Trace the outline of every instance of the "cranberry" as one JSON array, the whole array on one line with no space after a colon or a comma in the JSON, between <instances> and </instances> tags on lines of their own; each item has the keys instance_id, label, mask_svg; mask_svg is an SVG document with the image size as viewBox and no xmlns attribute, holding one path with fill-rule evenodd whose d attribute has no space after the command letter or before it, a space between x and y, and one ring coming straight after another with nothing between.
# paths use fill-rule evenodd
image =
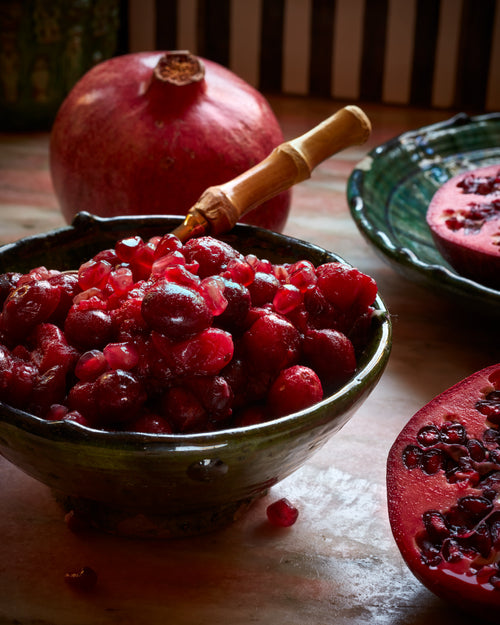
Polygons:
<instances>
[{"instance_id":1,"label":"cranberry","mask_svg":"<svg viewBox=\"0 0 500 625\"><path fill-rule=\"evenodd\" d=\"M316 272L317 276L317 284L329 302L341 310L345 311L355 307L356 310L363 311L374 302L377 292L377 287L375 281L371 278L358 270L342 263L327 263L317 268Z\"/></svg>"},{"instance_id":2,"label":"cranberry","mask_svg":"<svg viewBox=\"0 0 500 625\"><path fill-rule=\"evenodd\" d=\"M247 286L250 293L252 304L254 306L263 306L264 304L272 302L275 295L280 286L280 282L273 274L260 271L256 271L253 282Z\"/></svg>"},{"instance_id":3,"label":"cranberry","mask_svg":"<svg viewBox=\"0 0 500 625\"><path fill-rule=\"evenodd\" d=\"M278 527L289 527L296 523L299 514L298 509L286 498L282 498L269 505L266 510L268 519L271 524Z\"/></svg>"},{"instance_id":4,"label":"cranberry","mask_svg":"<svg viewBox=\"0 0 500 625\"><path fill-rule=\"evenodd\" d=\"M198 273L201 278L218 274L225 270L231 260L242 258L242 255L228 244L222 241L209 237L204 236L197 238L188 240L184 246L184 252L187 262L199 262L199 269Z\"/></svg>"},{"instance_id":5,"label":"cranberry","mask_svg":"<svg viewBox=\"0 0 500 625\"><path fill-rule=\"evenodd\" d=\"M58 305L60 298L60 290L45 279L23 285L13 290L4 303L2 314L2 327L4 334L12 344L19 342L39 324L47 321Z\"/></svg>"},{"instance_id":6,"label":"cranberry","mask_svg":"<svg viewBox=\"0 0 500 625\"><path fill-rule=\"evenodd\" d=\"M262 316L256 320L243 336L245 350L254 366L267 370L279 371L297 361L300 351L300 335L298 331L286 318L273 313Z\"/></svg>"},{"instance_id":7,"label":"cranberry","mask_svg":"<svg viewBox=\"0 0 500 625\"><path fill-rule=\"evenodd\" d=\"M122 423L130 421L136 417L146 400L146 396L141 382L133 375L129 372L119 369L103 373L95 382L95 397L100 423L105 424Z\"/></svg>"},{"instance_id":8,"label":"cranberry","mask_svg":"<svg viewBox=\"0 0 500 625\"><path fill-rule=\"evenodd\" d=\"M131 431L152 434L168 434L172 433L172 428L170 422L165 418L155 413L145 412L129 424L128 428Z\"/></svg>"},{"instance_id":9,"label":"cranberry","mask_svg":"<svg viewBox=\"0 0 500 625\"><path fill-rule=\"evenodd\" d=\"M65 336L61 329L55 325L48 323L44 323L38 325L32 334L36 347L32 357L41 373L55 366L61 367L66 372L73 368L79 357L79 352L68 344Z\"/></svg>"},{"instance_id":10,"label":"cranberry","mask_svg":"<svg viewBox=\"0 0 500 625\"><path fill-rule=\"evenodd\" d=\"M202 430L206 427L207 417L207 413L201 402L192 391L184 387L180 386L171 388L167 393L163 402L163 408L166 416L173 425L174 431L181 432L193 432Z\"/></svg>"},{"instance_id":11,"label":"cranberry","mask_svg":"<svg viewBox=\"0 0 500 625\"><path fill-rule=\"evenodd\" d=\"M86 352L81 355L75 366L75 374L78 379L84 382L94 380L107 370L108 366L108 362L102 351L94 349Z\"/></svg>"},{"instance_id":12,"label":"cranberry","mask_svg":"<svg viewBox=\"0 0 500 625\"><path fill-rule=\"evenodd\" d=\"M331 329L324 329L318 330L312 329L307 332L303 342L303 349L304 357L311 367L319 376L325 387L329 390L339 387L354 375L356 368L356 356L352 342L341 332Z\"/></svg>"},{"instance_id":13,"label":"cranberry","mask_svg":"<svg viewBox=\"0 0 500 625\"><path fill-rule=\"evenodd\" d=\"M229 363L233 355L234 347L232 338L229 333L217 328L208 328L199 334L184 341L172 344L171 349L171 356L177 373L183 375L216 375Z\"/></svg>"},{"instance_id":14,"label":"cranberry","mask_svg":"<svg viewBox=\"0 0 500 625\"><path fill-rule=\"evenodd\" d=\"M322 400L323 396L323 390L320 380L315 372L310 368L300 365L295 365L291 367L282 370L271 387L268 396L269 408L273 416L279 417L305 409Z\"/></svg>"},{"instance_id":15,"label":"cranberry","mask_svg":"<svg viewBox=\"0 0 500 625\"><path fill-rule=\"evenodd\" d=\"M218 375L213 376L195 376L189 380L188 384L190 388L203 405L211 419L218 421L224 420L231 416L232 412L233 393L231 388L226 379Z\"/></svg>"},{"instance_id":16,"label":"cranberry","mask_svg":"<svg viewBox=\"0 0 500 625\"><path fill-rule=\"evenodd\" d=\"M217 325L231 331L236 332L243 328L249 311L251 303L250 294L248 290L244 285L229 279L223 279L224 289L223 294L227 304L226 308L215 321Z\"/></svg>"},{"instance_id":17,"label":"cranberry","mask_svg":"<svg viewBox=\"0 0 500 625\"><path fill-rule=\"evenodd\" d=\"M213 318L212 312L201 294L193 289L170 282L161 281L146 293L142 302L142 314L145 320L152 329L164 334L173 340L183 340L209 327Z\"/></svg>"},{"instance_id":18,"label":"cranberry","mask_svg":"<svg viewBox=\"0 0 500 625\"><path fill-rule=\"evenodd\" d=\"M103 310L89 308L89 310L82 306L73 306L70 310L66 319L64 327L65 334L69 343L82 350L102 348L113 339L113 326L112 319L109 313Z\"/></svg>"}]
</instances>

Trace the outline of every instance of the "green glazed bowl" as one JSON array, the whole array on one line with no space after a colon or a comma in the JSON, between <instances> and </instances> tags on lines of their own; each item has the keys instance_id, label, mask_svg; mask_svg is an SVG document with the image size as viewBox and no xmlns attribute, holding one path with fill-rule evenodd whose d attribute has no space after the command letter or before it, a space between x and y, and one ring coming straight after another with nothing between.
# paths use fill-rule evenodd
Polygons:
<instances>
[{"instance_id":1,"label":"green glazed bowl","mask_svg":"<svg viewBox=\"0 0 500 625\"><path fill-rule=\"evenodd\" d=\"M74 510L86 516L94 526L108 532L141 537L164 537L193 535L223 527L235 519L272 486L293 472L346 423L377 383L388 360L391 344L391 325L383 300L377 296L372 336L361 358L358 373L343 388L309 409L262 424L201 434L163 435L99 431L69 422L48 422L0 403L0 454L24 471L49 486L67 510ZM49 268L74 269L97 252L111 246L122 237L138 234L145 238L171 231L181 220L174 217L137 217L102 219L81 212L70 226L44 234L30 237L0 248L0 273L13 270L24 271L43 265ZM253 253L276 263L309 258L315 265L340 259L336 255L308 243L250 226L238 225L224 239L244 253Z\"/></svg>"},{"instance_id":2,"label":"green glazed bowl","mask_svg":"<svg viewBox=\"0 0 500 625\"><path fill-rule=\"evenodd\" d=\"M380 256L405 277L434 291L457 299L461 306L466 305L471 311L498 319L500 312L500 292L459 275L444 259L436 248L426 221L426 212L433 195L441 185L455 175L474 168L500 163L500 112L472 117L462 113L442 122L405 133L374 149L352 171L347 187L347 196L352 216L359 230Z\"/></svg>"}]
</instances>

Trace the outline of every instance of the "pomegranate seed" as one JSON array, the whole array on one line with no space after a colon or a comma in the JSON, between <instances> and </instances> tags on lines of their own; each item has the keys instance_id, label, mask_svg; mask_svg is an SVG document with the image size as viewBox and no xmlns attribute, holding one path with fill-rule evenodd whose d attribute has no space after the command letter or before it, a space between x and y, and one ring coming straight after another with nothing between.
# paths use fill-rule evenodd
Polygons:
<instances>
[{"instance_id":1,"label":"pomegranate seed","mask_svg":"<svg viewBox=\"0 0 500 625\"><path fill-rule=\"evenodd\" d=\"M225 289L223 278L217 277L209 277L204 279L203 279L200 285L200 291L213 315L218 316L222 314L227 307L228 303L223 294Z\"/></svg>"},{"instance_id":2,"label":"pomegranate seed","mask_svg":"<svg viewBox=\"0 0 500 625\"><path fill-rule=\"evenodd\" d=\"M245 259L232 259L228 264L225 274L228 274L227 277L235 282L244 286L247 286L253 282L255 276L255 272L251 265Z\"/></svg>"},{"instance_id":3,"label":"pomegranate seed","mask_svg":"<svg viewBox=\"0 0 500 625\"><path fill-rule=\"evenodd\" d=\"M271 524L278 527L291 527L297 520L299 512L297 508L291 504L289 500L285 498L282 498L269 505L266 510L268 519Z\"/></svg>"},{"instance_id":4,"label":"pomegranate seed","mask_svg":"<svg viewBox=\"0 0 500 625\"><path fill-rule=\"evenodd\" d=\"M138 364L139 358L138 352L135 346L130 343L125 342L121 343L110 343L104 347L103 354L107 363L111 369L120 369L128 371L134 368Z\"/></svg>"},{"instance_id":5,"label":"pomegranate seed","mask_svg":"<svg viewBox=\"0 0 500 625\"><path fill-rule=\"evenodd\" d=\"M176 250L160 257L153 262L151 269L151 275L154 277L164 277L166 272L168 268L172 267L181 266L186 266L186 261L184 255L180 251Z\"/></svg>"},{"instance_id":6,"label":"pomegranate seed","mask_svg":"<svg viewBox=\"0 0 500 625\"><path fill-rule=\"evenodd\" d=\"M78 379L82 381L91 381L97 379L108 367L108 363L103 353L99 350L90 350L90 351L83 353L80 357L75 367L75 374Z\"/></svg>"},{"instance_id":7,"label":"pomegranate seed","mask_svg":"<svg viewBox=\"0 0 500 625\"><path fill-rule=\"evenodd\" d=\"M297 287L300 291L305 292L310 287L316 284L317 278L314 265L309 261L305 260L301 260L292 265L289 270L289 280L291 284Z\"/></svg>"},{"instance_id":8,"label":"pomegranate seed","mask_svg":"<svg viewBox=\"0 0 500 625\"><path fill-rule=\"evenodd\" d=\"M133 288L134 284L133 274L130 268L126 267L118 267L109 274L108 280L108 284L113 295L118 297L125 294Z\"/></svg>"},{"instance_id":9,"label":"pomegranate seed","mask_svg":"<svg viewBox=\"0 0 500 625\"><path fill-rule=\"evenodd\" d=\"M403 453L403 463L407 469L413 469L419 466L421 461L422 453L421 448L415 445L408 445L405 449Z\"/></svg>"},{"instance_id":10,"label":"pomegranate seed","mask_svg":"<svg viewBox=\"0 0 500 625\"><path fill-rule=\"evenodd\" d=\"M459 423L445 423L441 429L441 437L444 442L450 444L465 444L467 438L466 431L463 425Z\"/></svg>"},{"instance_id":11,"label":"pomegranate seed","mask_svg":"<svg viewBox=\"0 0 500 625\"><path fill-rule=\"evenodd\" d=\"M105 285L112 270L112 266L107 261L101 260L98 261L92 260L80 266L78 273L78 279L80 287L83 291L93 288L102 289Z\"/></svg>"},{"instance_id":12,"label":"pomegranate seed","mask_svg":"<svg viewBox=\"0 0 500 625\"><path fill-rule=\"evenodd\" d=\"M422 446L427 447L435 445L440 441L441 437L440 430L434 425L429 425L421 428L417 435L417 440Z\"/></svg>"},{"instance_id":13,"label":"pomegranate seed","mask_svg":"<svg viewBox=\"0 0 500 625\"><path fill-rule=\"evenodd\" d=\"M87 592L92 591L96 587L98 578L96 572L91 567L85 566L78 571L66 573L64 577L66 582L72 587L77 590Z\"/></svg>"},{"instance_id":14,"label":"pomegranate seed","mask_svg":"<svg viewBox=\"0 0 500 625\"><path fill-rule=\"evenodd\" d=\"M119 259L124 262L129 262L133 257L137 250L144 245L142 238L138 236L134 236L120 240L116 245L115 248L116 253Z\"/></svg>"},{"instance_id":15,"label":"pomegranate seed","mask_svg":"<svg viewBox=\"0 0 500 625\"><path fill-rule=\"evenodd\" d=\"M276 292L273 299L273 307L279 314L286 314L297 308L302 303L303 297L302 292L295 286L291 284L285 284L280 286Z\"/></svg>"},{"instance_id":16,"label":"pomegranate seed","mask_svg":"<svg viewBox=\"0 0 500 625\"><path fill-rule=\"evenodd\" d=\"M170 233L167 233L156 242L154 255L156 260L172 252L176 251L180 251L182 247L181 241L174 235Z\"/></svg>"}]
</instances>

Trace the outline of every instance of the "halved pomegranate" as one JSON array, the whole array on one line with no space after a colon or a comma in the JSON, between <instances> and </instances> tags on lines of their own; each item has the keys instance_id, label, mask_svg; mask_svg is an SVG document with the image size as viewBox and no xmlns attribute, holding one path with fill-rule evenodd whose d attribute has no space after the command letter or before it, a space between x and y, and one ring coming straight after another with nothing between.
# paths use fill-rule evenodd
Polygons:
<instances>
[{"instance_id":1,"label":"halved pomegranate","mask_svg":"<svg viewBox=\"0 0 500 625\"><path fill-rule=\"evenodd\" d=\"M492 165L463 173L448 180L434 195L429 206L426 218L436 246L445 259L462 275L494 288L500 288L500 165Z\"/></svg>"},{"instance_id":2,"label":"halved pomegranate","mask_svg":"<svg viewBox=\"0 0 500 625\"><path fill-rule=\"evenodd\" d=\"M392 531L398 547L409 568L422 583L440 597L484 617L498 620L500 604L500 363L479 371L440 394L415 414L405 426L390 449L387 466L388 511Z\"/></svg>"}]
</instances>

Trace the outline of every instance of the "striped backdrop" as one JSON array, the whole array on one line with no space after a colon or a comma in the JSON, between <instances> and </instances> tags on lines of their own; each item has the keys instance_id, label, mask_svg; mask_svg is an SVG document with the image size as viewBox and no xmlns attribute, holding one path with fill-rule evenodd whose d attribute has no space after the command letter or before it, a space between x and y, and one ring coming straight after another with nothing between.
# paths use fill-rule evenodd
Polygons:
<instances>
[{"instance_id":1,"label":"striped backdrop","mask_svg":"<svg viewBox=\"0 0 500 625\"><path fill-rule=\"evenodd\" d=\"M130 51L161 49L185 49L225 65L263 92L330 97L339 100L359 101L463 110L469 112L500 110L500 0L128 0L127 19L128 45Z\"/></svg>"}]
</instances>

